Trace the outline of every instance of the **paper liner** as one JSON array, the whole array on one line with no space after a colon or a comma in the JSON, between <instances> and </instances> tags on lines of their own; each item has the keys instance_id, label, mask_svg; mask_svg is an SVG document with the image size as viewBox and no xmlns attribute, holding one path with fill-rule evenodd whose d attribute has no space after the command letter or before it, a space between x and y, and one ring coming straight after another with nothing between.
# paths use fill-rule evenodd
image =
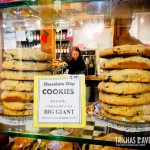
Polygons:
<instances>
[{"instance_id":1,"label":"paper liner","mask_svg":"<svg viewBox=\"0 0 150 150\"><path fill-rule=\"evenodd\" d=\"M132 122L118 121L109 119L101 115L100 114L97 118L97 116L93 116L92 119L94 118L94 120L99 122L100 123L105 125L106 126L122 131L131 132L139 132L150 131L150 123L146 123L140 122L142 123L138 122L134 123Z\"/></svg>"},{"instance_id":2,"label":"paper liner","mask_svg":"<svg viewBox=\"0 0 150 150\"><path fill-rule=\"evenodd\" d=\"M150 131L150 123L142 122L135 122L119 121L113 120L106 117L101 114L100 115L100 111L101 107L99 107L100 103L100 102L96 102L92 104L87 107L87 111L88 114L87 115L91 116L91 120L99 122L99 123L111 128L113 128L121 131L132 132L139 132ZM99 110L97 109L98 107L99 109ZM88 112L89 111L90 109L90 112Z\"/></svg>"},{"instance_id":3,"label":"paper liner","mask_svg":"<svg viewBox=\"0 0 150 150\"><path fill-rule=\"evenodd\" d=\"M33 121L33 115L25 116L11 116L0 114L0 120L2 124L12 125L15 126L20 125L24 125L28 123L32 123Z\"/></svg>"}]
</instances>

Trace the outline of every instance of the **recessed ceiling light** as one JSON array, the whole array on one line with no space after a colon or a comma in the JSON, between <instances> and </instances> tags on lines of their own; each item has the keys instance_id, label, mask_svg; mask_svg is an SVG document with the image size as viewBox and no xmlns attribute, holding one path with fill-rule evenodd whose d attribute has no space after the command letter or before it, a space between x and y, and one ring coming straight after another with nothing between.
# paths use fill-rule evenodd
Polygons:
<instances>
[{"instance_id":1,"label":"recessed ceiling light","mask_svg":"<svg viewBox=\"0 0 150 150\"><path fill-rule=\"evenodd\" d=\"M144 18L141 18L140 21L142 24L144 22Z\"/></svg>"}]
</instances>

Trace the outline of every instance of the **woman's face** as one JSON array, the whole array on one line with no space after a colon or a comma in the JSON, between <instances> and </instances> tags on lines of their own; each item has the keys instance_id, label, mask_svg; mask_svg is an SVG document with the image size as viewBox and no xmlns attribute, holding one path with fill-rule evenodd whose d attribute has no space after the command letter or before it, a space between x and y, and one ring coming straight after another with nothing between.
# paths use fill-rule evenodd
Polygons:
<instances>
[{"instance_id":1,"label":"woman's face","mask_svg":"<svg viewBox=\"0 0 150 150\"><path fill-rule=\"evenodd\" d=\"M74 60L78 60L77 59L79 55L79 52L77 51L72 51L72 57Z\"/></svg>"}]
</instances>

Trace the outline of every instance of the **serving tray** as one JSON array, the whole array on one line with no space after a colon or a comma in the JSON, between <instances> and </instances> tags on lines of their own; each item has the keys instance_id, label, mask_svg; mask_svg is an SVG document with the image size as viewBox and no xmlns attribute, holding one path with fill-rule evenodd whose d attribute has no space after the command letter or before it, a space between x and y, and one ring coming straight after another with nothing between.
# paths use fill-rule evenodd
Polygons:
<instances>
[{"instance_id":1,"label":"serving tray","mask_svg":"<svg viewBox=\"0 0 150 150\"><path fill-rule=\"evenodd\" d=\"M0 114L0 119L1 123L9 125L14 125L12 126L19 125L24 125L28 123L32 123L33 121L33 115L27 116L11 116Z\"/></svg>"},{"instance_id":2,"label":"serving tray","mask_svg":"<svg viewBox=\"0 0 150 150\"><path fill-rule=\"evenodd\" d=\"M87 107L87 115L90 116L92 121L96 121L100 123L101 124L103 124L108 127L116 129L121 131L132 132L139 132L150 131L150 123L142 122L135 122L119 121L113 120L106 117L101 114L100 111L101 109L100 102L97 102L93 103Z\"/></svg>"}]
</instances>

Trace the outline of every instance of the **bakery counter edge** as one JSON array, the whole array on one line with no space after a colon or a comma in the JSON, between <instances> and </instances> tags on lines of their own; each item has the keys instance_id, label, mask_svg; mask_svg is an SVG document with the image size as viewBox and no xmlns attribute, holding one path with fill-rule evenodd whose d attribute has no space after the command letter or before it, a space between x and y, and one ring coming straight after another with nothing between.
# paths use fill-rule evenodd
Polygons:
<instances>
[{"instance_id":1,"label":"bakery counter edge","mask_svg":"<svg viewBox=\"0 0 150 150\"><path fill-rule=\"evenodd\" d=\"M85 75L85 80L88 81L100 81L100 76L92 75L87 75L86 77Z\"/></svg>"}]
</instances>

